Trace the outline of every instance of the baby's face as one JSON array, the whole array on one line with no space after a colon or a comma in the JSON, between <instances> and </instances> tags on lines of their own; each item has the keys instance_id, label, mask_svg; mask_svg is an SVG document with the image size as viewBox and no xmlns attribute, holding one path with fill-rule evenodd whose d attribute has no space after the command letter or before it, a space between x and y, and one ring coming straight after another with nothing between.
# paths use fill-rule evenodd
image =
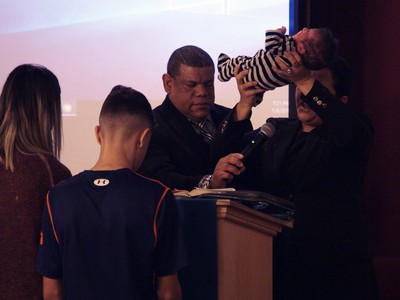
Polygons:
<instances>
[{"instance_id":1,"label":"baby's face","mask_svg":"<svg viewBox=\"0 0 400 300\"><path fill-rule=\"evenodd\" d=\"M320 33L318 29L314 29L304 28L303 29L294 35L293 38L296 42L296 46L297 50L301 55L305 53L305 49L308 43L309 44L317 44L317 43L320 39Z\"/></svg>"}]
</instances>

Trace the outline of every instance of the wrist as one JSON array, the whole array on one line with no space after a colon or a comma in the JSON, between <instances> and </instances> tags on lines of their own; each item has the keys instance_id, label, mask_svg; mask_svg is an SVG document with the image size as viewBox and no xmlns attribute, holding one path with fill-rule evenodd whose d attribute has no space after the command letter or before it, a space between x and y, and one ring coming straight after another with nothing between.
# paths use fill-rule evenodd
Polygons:
<instances>
[{"instance_id":1,"label":"wrist","mask_svg":"<svg viewBox=\"0 0 400 300\"><path fill-rule=\"evenodd\" d=\"M212 187L212 175L205 175L200 181L198 185L199 188L211 189Z\"/></svg>"},{"instance_id":2,"label":"wrist","mask_svg":"<svg viewBox=\"0 0 400 300\"><path fill-rule=\"evenodd\" d=\"M244 103L241 101L239 101L235 108L235 110L233 116L233 120L236 121L241 121L249 118L251 114L252 106L253 106L252 103Z\"/></svg>"}]
</instances>

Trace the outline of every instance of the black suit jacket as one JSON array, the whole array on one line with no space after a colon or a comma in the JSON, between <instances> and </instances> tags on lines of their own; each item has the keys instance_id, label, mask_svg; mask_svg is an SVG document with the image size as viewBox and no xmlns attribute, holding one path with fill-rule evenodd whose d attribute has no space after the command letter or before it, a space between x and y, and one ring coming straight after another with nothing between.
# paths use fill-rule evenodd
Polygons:
<instances>
[{"instance_id":1,"label":"black suit jacket","mask_svg":"<svg viewBox=\"0 0 400 300\"><path fill-rule=\"evenodd\" d=\"M372 269L370 249L366 223L362 211L362 187L372 140L372 128L366 119L353 112L316 81L308 96L301 98L323 119L323 124L306 134L302 133L300 120L278 119L268 119L276 126L276 133L245 161L246 171L238 177L242 189L256 189L292 200L295 204L294 229L286 229L274 238L274 299L377 299L376 294L377 288ZM244 131L232 130L234 123L230 123L220 135L213 148L214 154L226 153L227 149L238 151L246 145L247 135ZM250 137L257 132L251 132Z\"/></svg>"},{"instance_id":2,"label":"black suit jacket","mask_svg":"<svg viewBox=\"0 0 400 300\"><path fill-rule=\"evenodd\" d=\"M370 256L366 226L361 207L362 186L372 140L372 128L366 120L353 112L316 82L308 95L302 99L323 119L324 123L309 133L304 146L299 149L300 153L297 157L290 154L295 139L301 128L301 121L285 119L268 119L275 124L276 132L273 138L267 140L262 147L245 162L247 169L238 179L244 183L240 188L260 190L291 200L295 203L295 225L292 233L294 242L291 248L297 257L311 265L328 263L335 264L338 260L359 258L367 260ZM247 139L244 133L226 128L225 134L221 134L213 150L219 153L226 153L226 149L240 150L244 146Z\"/></svg>"},{"instance_id":3,"label":"black suit jacket","mask_svg":"<svg viewBox=\"0 0 400 300\"><path fill-rule=\"evenodd\" d=\"M176 189L183 189L190 190L197 186L202 177L208 174L212 174L218 158L210 156L210 149L212 145L207 144L195 130L187 118L178 111L167 96L163 103L153 110L156 122L152 137L147 154L139 172L144 175L158 180L170 187ZM217 127L228 122L232 110L222 106L215 104L211 112L211 117Z\"/></svg>"}]
</instances>

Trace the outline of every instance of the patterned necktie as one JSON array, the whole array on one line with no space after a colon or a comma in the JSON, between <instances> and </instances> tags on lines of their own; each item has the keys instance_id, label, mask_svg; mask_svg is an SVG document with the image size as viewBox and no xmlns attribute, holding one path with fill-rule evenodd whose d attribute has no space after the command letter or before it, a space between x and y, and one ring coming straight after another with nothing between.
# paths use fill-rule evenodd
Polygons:
<instances>
[{"instance_id":1,"label":"patterned necktie","mask_svg":"<svg viewBox=\"0 0 400 300\"><path fill-rule=\"evenodd\" d=\"M204 120L204 121L196 123L193 123L196 125L197 129L197 131L202 137L205 142L210 143L212 142L214 138L213 134L215 130L212 125L214 125L207 119Z\"/></svg>"}]
</instances>

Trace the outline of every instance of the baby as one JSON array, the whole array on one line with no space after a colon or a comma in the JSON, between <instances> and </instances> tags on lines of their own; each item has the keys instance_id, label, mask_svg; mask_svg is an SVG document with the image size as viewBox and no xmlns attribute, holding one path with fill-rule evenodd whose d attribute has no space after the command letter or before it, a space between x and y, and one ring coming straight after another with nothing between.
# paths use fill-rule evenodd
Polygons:
<instances>
[{"instance_id":1,"label":"baby","mask_svg":"<svg viewBox=\"0 0 400 300\"><path fill-rule=\"evenodd\" d=\"M231 58L227 55L223 53L220 54L218 60L218 69L219 73L218 78L221 81L227 81L234 76L234 70L236 66L240 65L241 69L248 69L249 73L244 78L244 82L255 81L258 83L258 87L265 90L270 90L291 83L278 75L271 68L276 65L274 58L278 56L286 62L290 68L290 63L283 57L284 51L291 51L296 50L301 55L303 65L312 70L318 70L324 68L336 53L337 43L330 30L326 28L312 28L314 29L304 28L293 36L285 35L286 29L283 25L280 29L274 30L267 30L265 34L265 49L259 50L253 57L243 56L239 56L235 58ZM259 96L252 105L255 106L262 102L262 95ZM289 67L288 72L291 72Z\"/></svg>"}]
</instances>

